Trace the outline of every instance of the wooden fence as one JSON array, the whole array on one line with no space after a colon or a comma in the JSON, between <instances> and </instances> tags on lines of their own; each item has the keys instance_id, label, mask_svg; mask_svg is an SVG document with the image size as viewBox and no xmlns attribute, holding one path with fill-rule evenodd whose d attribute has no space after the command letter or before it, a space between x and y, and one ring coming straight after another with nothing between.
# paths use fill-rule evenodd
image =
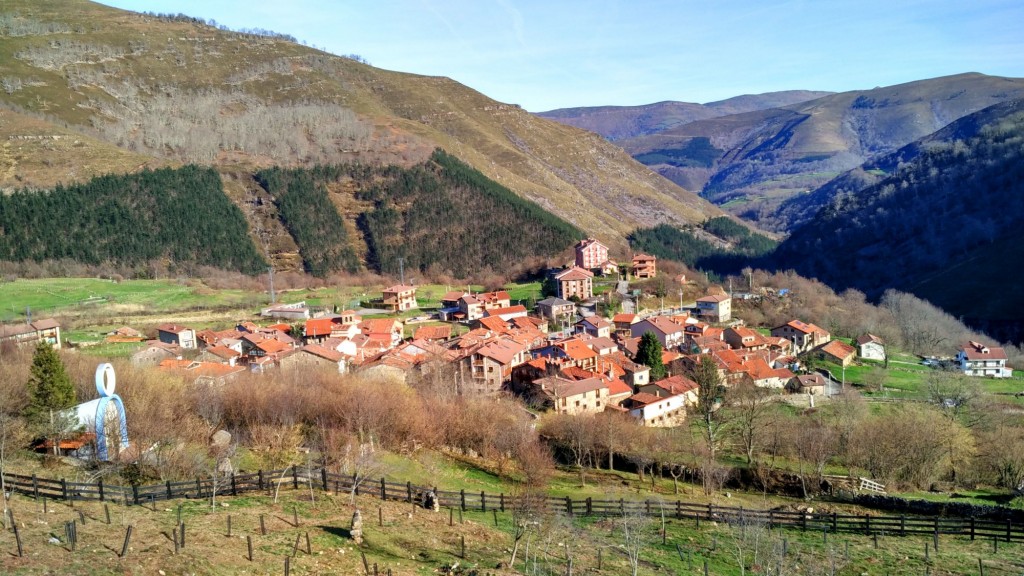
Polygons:
<instances>
[{"instance_id":1,"label":"wooden fence","mask_svg":"<svg viewBox=\"0 0 1024 576\"><path fill-rule=\"evenodd\" d=\"M95 483L58 480L12 474L5 475L7 489L34 497L68 501L97 500L139 505L180 498L209 498L215 492L220 496L234 496L245 493L271 491L279 487L294 489L307 487L319 490L369 495L388 500L422 503L426 494L432 491L440 507L465 510L506 512L523 503L509 495L481 492L454 491L388 481L384 478L372 480L329 472L322 468L308 469L292 467L284 470L263 471L190 481L131 486L105 485L101 480ZM579 517L609 517L629 514L692 520L698 525L703 521L725 522L731 524L783 527L820 532L901 535L953 535L1007 541L1024 541L1024 524L964 517L901 515L897 516L861 515L796 511L751 509L662 500L614 500L545 496L531 500L531 506Z\"/></svg>"}]
</instances>

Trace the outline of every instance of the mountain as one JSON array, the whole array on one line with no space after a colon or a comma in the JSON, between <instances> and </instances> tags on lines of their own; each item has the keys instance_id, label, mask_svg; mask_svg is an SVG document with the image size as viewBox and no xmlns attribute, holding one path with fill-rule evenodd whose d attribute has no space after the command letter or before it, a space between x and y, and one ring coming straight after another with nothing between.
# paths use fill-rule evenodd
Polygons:
<instances>
[{"instance_id":1,"label":"mountain","mask_svg":"<svg viewBox=\"0 0 1024 576\"><path fill-rule=\"evenodd\" d=\"M985 128L1020 110L1021 100L1013 100L994 105L955 121L941 129L894 152L880 156L842 174L811 192L791 197L782 203L776 216L777 220L786 223L787 227L795 229L813 219L819 210L826 205L833 202L836 197L854 194L886 178L927 151L953 144L959 140L974 138Z\"/></svg>"},{"instance_id":2,"label":"mountain","mask_svg":"<svg viewBox=\"0 0 1024 576\"><path fill-rule=\"evenodd\" d=\"M890 287L912 293L998 338L1024 342L1024 280L1014 264L1024 258L1021 224L1024 217L1024 99L1000 104L966 117L880 161L877 168L869 166L860 170L878 181L863 189L840 192L840 183L829 187L835 192L817 215L798 228L780 245L772 257L776 267L794 269L801 275L818 278L837 289L856 288L875 299Z\"/></svg>"},{"instance_id":3,"label":"mountain","mask_svg":"<svg viewBox=\"0 0 1024 576\"><path fill-rule=\"evenodd\" d=\"M638 137L668 130L678 126L699 120L752 111L774 108L806 101L828 95L832 92L792 90L752 95L743 95L720 101L703 104L669 101L637 106L607 106L566 108L537 113L539 116L597 133L612 141Z\"/></svg>"},{"instance_id":4,"label":"mountain","mask_svg":"<svg viewBox=\"0 0 1024 576\"><path fill-rule=\"evenodd\" d=\"M724 214L716 207L662 178L599 136L529 114L516 105L498 102L449 79L375 69L356 58L339 57L309 48L279 34L231 32L185 16L152 16L123 11L80 0L7 0L0 7L0 104L6 109L0 127L0 187L51 186L59 182L80 181L105 172L190 163L213 165L225 174L226 192L238 201L254 184L244 175L272 165L302 166L353 161L395 163L408 167L427 160L434 150L441 147L504 186L616 247L625 248L625 236L636 227L664 221L684 225ZM68 155L63 138L54 146L20 146L14 135L37 139L68 135L74 143Z\"/></svg>"},{"instance_id":5,"label":"mountain","mask_svg":"<svg viewBox=\"0 0 1024 576\"><path fill-rule=\"evenodd\" d=\"M845 92L782 107L696 121L654 134L617 142L631 154L674 181L693 190L700 189L702 195L731 212L775 230L788 229L790 222L774 216L777 209L788 198L817 188L842 173L932 133L959 118L1001 102L1024 97L1024 80L969 73L868 90Z\"/></svg>"}]
</instances>

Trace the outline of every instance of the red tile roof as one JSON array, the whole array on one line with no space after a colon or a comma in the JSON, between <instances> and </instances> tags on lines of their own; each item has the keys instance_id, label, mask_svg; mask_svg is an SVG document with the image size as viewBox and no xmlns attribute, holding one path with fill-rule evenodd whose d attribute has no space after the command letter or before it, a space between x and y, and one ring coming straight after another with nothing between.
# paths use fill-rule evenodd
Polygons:
<instances>
[{"instance_id":1,"label":"red tile roof","mask_svg":"<svg viewBox=\"0 0 1024 576\"><path fill-rule=\"evenodd\" d=\"M842 341L838 340L834 340L821 347L821 351L837 358L844 359L856 353L856 349Z\"/></svg>"},{"instance_id":2,"label":"red tile roof","mask_svg":"<svg viewBox=\"0 0 1024 576\"><path fill-rule=\"evenodd\" d=\"M335 363L340 362L344 356L340 351L332 350L316 344L310 344L301 348L300 350L318 357L323 358Z\"/></svg>"},{"instance_id":3,"label":"red tile roof","mask_svg":"<svg viewBox=\"0 0 1024 576\"><path fill-rule=\"evenodd\" d=\"M617 377L608 382L607 386L609 390L609 395L613 396L620 395L631 394L634 389Z\"/></svg>"},{"instance_id":4,"label":"red tile roof","mask_svg":"<svg viewBox=\"0 0 1024 576\"><path fill-rule=\"evenodd\" d=\"M698 389L697 383L681 375L677 375L654 382L654 385L668 392L671 395L682 394Z\"/></svg>"},{"instance_id":5,"label":"red tile roof","mask_svg":"<svg viewBox=\"0 0 1024 576\"><path fill-rule=\"evenodd\" d=\"M235 350L222 346L218 345L206 348L206 352L207 352L221 358L226 359L236 358L242 355Z\"/></svg>"},{"instance_id":6,"label":"red tile roof","mask_svg":"<svg viewBox=\"0 0 1024 576\"><path fill-rule=\"evenodd\" d=\"M397 293L410 291L414 291L416 290L415 286L405 285L396 285L385 288L382 293Z\"/></svg>"},{"instance_id":7,"label":"red tile roof","mask_svg":"<svg viewBox=\"0 0 1024 576\"><path fill-rule=\"evenodd\" d=\"M450 338L452 333L452 325L436 325L434 326L424 326L415 330L413 338L416 340L422 339L427 340L446 340Z\"/></svg>"},{"instance_id":8,"label":"red tile roof","mask_svg":"<svg viewBox=\"0 0 1024 576\"><path fill-rule=\"evenodd\" d=\"M501 339L483 346L477 353L483 356L493 359L501 364L509 364L514 360L516 355L526 351L526 347L519 343L505 339Z\"/></svg>"},{"instance_id":9,"label":"red tile roof","mask_svg":"<svg viewBox=\"0 0 1024 576\"><path fill-rule=\"evenodd\" d=\"M498 316L508 314L526 314L527 310L525 306L521 305L516 305L508 307L488 309L484 312L486 316Z\"/></svg>"},{"instance_id":10,"label":"red tile roof","mask_svg":"<svg viewBox=\"0 0 1024 576\"><path fill-rule=\"evenodd\" d=\"M332 321L335 319L328 317L305 320L305 333L306 337L330 336L334 322Z\"/></svg>"},{"instance_id":11,"label":"red tile roof","mask_svg":"<svg viewBox=\"0 0 1024 576\"><path fill-rule=\"evenodd\" d=\"M256 343L256 347L262 350L268 354L272 354L284 351L290 349L288 345L280 341L273 339L266 339Z\"/></svg>"},{"instance_id":12,"label":"red tile roof","mask_svg":"<svg viewBox=\"0 0 1024 576\"><path fill-rule=\"evenodd\" d=\"M589 278L593 278L593 273L578 267L573 267L565 270L555 275L555 279L559 281L567 281L584 280Z\"/></svg>"},{"instance_id":13,"label":"red tile roof","mask_svg":"<svg viewBox=\"0 0 1024 576\"><path fill-rule=\"evenodd\" d=\"M696 302L714 303L718 303L723 302L731 298L727 295L708 295L697 299Z\"/></svg>"},{"instance_id":14,"label":"red tile roof","mask_svg":"<svg viewBox=\"0 0 1024 576\"><path fill-rule=\"evenodd\" d=\"M574 360L583 360L593 358L597 356L597 354L581 340L576 338L574 338L562 342L559 346L565 351L566 355Z\"/></svg>"},{"instance_id":15,"label":"red tile roof","mask_svg":"<svg viewBox=\"0 0 1024 576\"><path fill-rule=\"evenodd\" d=\"M870 334L865 334L858 337L856 341L858 345L864 345L870 343L876 343L881 344L883 343L882 339L874 335Z\"/></svg>"},{"instance_id":16,"label":"red tile roof","mask_svg":"<svg viewBox=\"0 0 1024 576\"><path fill-rule=\"evenodd\" d=\"M970 341L962 344L959 348L968 360L1007 360L1007 355L1004 349L1000 347L990 347L974 341Z\"/></svg>"},{"instance_id":17,"label":"red tile roof","mask_svg":"<svg viewBox=\"0 0 1024 576\"><path fill-rule=\"evenodd\" d=\"M171 323L162 324L157 327L157 330L170 333L178 334L190 329L187 327Z\"/></svg>"},{"instance_id":18,"label":"red tile roof","mask_svg":"<svg viewBox=\"0 0 1024 576\"><path fill-rule=\"evenodd\" d=\"M613 322L617 324L622 323L626 323L633 324L637 319L637 315L635 314L620 313L615 315L612 319Z\"/></svg>"}]
</instances>

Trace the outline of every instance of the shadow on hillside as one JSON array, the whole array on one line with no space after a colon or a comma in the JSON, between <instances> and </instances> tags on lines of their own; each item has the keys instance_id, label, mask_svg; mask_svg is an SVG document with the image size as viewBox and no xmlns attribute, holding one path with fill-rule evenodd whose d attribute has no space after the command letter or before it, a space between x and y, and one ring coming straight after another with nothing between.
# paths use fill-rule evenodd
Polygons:
<instances>
[{"instance_id":1,"label":"shadow on hillside","mask_svg":"<svg viewBox=\"0 0 1024 576\"><path fill-rule=\"evenodd\" d=\"M347 540L351 539L351 531L348 529L335 526L329 526L321 525L316 527L328 534Z\"/></svg>"}]
</instances>

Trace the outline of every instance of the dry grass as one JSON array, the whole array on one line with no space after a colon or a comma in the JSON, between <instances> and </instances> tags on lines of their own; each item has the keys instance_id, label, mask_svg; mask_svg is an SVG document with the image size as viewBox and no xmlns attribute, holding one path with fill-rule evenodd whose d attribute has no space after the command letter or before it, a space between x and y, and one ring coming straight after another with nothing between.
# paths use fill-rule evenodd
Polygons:
<instances>
[{"instance_id":1,"label":"dry grass","mask_svg":"<svg viewBox=\"0 0 1024 576\"><path fill-rule=\"evenodd\" d=\"M159 99L199 99L213 107L192 110L197 124L223 135L217 124L247 118L246 113L263 109L290 112L301 103L338 111L330 119L351 111L357 116L349 124L367 129L348 139L310 128L307 141L288 133L269 140L256 134L270 125L262 121L241 132L253 136L253 143L221 149L212 162L235 169L278 164L362 160L409 164L423 160L439 145L516 192L588 231L610 235L605 241L625 250L625 235L635 227L665 221L691 223L722 214L720 210L657 175L599 136L533 116L516 105L498 103L449 79L384 71L282 40L245 36L191 23L162 21L78 0L10 0L4 3L4 13L31 14L34 21L59 25L32 35L0 37L0 77L18 82L17 90L0 92L0 97L18 107L85 130L108 143L82 139L101 157L117 158L131 154L108 145L113 142L174 162L193 158L200 148L208 158L210 141L188 143L187 135L144 116ZM80 160L70 156L62 178L67 181L89 177ZM50 150L26 151L26 167L53 160ZM110 170L126 171L122 160L111 160ZM293 143L285 153L274 147L285 141ZM0 122L0 140L10 134ZM69 60L68 49L79 55Z\"/></svg>"},{"instance_id":2,"label":"dry grass","mask_svg":"<svg viewBox=\"0 0 1024 576\"><path fill-rule=\"evenodd\" d=\"M26 556L17 558L14 534L8 530L0 535L0 571L6 574L54 573L69 574L208 574L282 574L286 555L291 557L297 536L300 541L298 552L290 561L292 574L359 574L364 572L360 552L364 553L372 571L374 563L384 575L389 568L394 575L428 574L453 563L484 567L496 575L509 573L495 569L509 540L503 533L474 520L449 527L447 511L434 513L402 502L382 502L366 495L355 499L364 517L364 543L357 547L349 537L353 508L349 495L325 495L317 490L312 502L308 491L283 490L276 504L272 495L220 499L214 512L208 500L157 502L153 511L148 505L127 507L109 503L111 525L106 524L103 504L97 502L77 503L74 508L62 502L49 502L44 515L41 503L17 495L12 501ZM78 543L74 552L64 540L64 523L79 519L79 511L83 512L87 523L78 526ZM171 534L177 524L179 503L186 528L185 547L176 554ZM127 526L134 528L126 557L119 557ZM248 561L246 535L253 538L254 560ZM460 559L461 536L466 538L467 560ZM259 518L262 513L268 533L261 536ZM227 516L232 518L232 536L227 536ZM61 544L46 543L52 535L61 538ZM309 537L312 554L306 554L306 533ZM293 525L293 509L297 511L299 526ZM385 522L378 526L378 507Z\"/></svg>"}]
</instances>

